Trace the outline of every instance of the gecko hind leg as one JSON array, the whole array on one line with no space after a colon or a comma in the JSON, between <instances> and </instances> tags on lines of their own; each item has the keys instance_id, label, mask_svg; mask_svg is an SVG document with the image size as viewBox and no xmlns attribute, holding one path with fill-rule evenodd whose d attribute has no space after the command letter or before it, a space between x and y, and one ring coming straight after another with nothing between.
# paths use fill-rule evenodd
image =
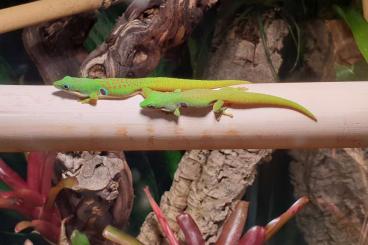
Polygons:
<instances>
[{"instance_id":1,"label":"gecko hind leg","mask_svg":"<svg viewBox=\"0 0 368 245\"><path fill-rule=\"evenodd\" d=\"M219 121L221 116L223 115L228 116L232 118L233 118L233 115L229 113L227 113L224 111L228 108L224 107L223 108L224 103L225 102L221 100L217 100L213 105L213 110L215 114L216 118L216 120L218 120Z\"/></svg>"},{"instance_id":2,"label":"gecko hind leg","mask_svg":"<svg viewBox=\"0 0 368 245\"><path fill-rule=\"evenodd\" d=\"M174 114L176 117L180 117L181 113L180 112L180 107L176 107L175 111L174 109Z\"/></svg>"}]
</instances>

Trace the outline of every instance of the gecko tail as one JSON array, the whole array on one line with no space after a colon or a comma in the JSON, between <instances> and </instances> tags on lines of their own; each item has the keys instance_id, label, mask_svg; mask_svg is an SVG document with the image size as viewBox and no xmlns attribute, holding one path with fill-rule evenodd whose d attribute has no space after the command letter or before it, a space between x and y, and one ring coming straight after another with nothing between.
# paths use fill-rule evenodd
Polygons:
<instances>
[{"instance_id":1,"label":"gecko tail","mask_svg":"<svg viewBox=\"0 0 368 245\"><path fill-rule=\"evenodd\" d=\"M281 97L265 94L249 92L248 91L248 95L243 97L242 101L239 103L246 104L250 104L262 106L266 106L282 108L290 109L301 113L316 122L317 122L317 118L316 117L313 113L303 106L295 102Z\"/></svg>"}]
</instances>

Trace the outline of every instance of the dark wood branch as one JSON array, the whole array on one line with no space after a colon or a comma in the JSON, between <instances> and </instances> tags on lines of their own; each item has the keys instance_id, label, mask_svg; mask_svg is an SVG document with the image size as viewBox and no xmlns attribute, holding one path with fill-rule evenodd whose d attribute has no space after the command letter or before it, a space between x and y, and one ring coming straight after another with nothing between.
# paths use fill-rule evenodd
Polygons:
<instances>
[{"instance_id":1,"label":"dark wood branch","mask_svg":"<svg viewBox=\"0 0 368 245\"><path fill-rule=\"evenodd\" d=\"M136 0L132 3L124 14L118 21L116 26L107 40L93 52L89 56L82 65L81 70L81 75L85 77L140 77L148 75L158 64L162 56L166 51L183 43L191 32L193 28L201 19L205 10L209 7L209 3L198 0L171 0L160 2L156 0L150 0L146 5L142 5L141 1Z\"/></svg>"}]
</instances>

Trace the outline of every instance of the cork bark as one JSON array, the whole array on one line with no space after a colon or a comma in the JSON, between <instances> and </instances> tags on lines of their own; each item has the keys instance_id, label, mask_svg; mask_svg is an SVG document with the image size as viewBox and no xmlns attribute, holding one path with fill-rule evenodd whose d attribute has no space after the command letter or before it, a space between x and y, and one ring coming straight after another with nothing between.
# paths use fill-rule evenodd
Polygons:
<instances>
[{"instance_id":1,"label":"cork bark","mask_svg":"<svg viewBox=\"0 0 368 245\"><path fill-rule=\"evenodd\" d=\"M177 170L170 190L164 194L161 200L160 206L168 219L171 227L175 233L179 233L179 228L175 220L176 216L183 212L187 212L193 217L200 229L207 243L214 243L218 237L221 227L229 212L233 207L234 201L239 200L243 195L247 187L253 183L256 173L256 168L259 163L270 154L270 150L195 150L186 152L181 161ZM162 244L165 239L161 234L157 225L154 215L150 214L146 219L141 229L138 239L145 244Z\"/></svg>"}]
</instances>

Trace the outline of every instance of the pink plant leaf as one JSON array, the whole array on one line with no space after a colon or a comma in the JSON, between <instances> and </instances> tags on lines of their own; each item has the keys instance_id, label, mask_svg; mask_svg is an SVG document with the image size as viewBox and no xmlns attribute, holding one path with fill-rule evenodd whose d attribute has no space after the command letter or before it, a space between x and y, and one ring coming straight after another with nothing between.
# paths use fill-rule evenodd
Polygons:
<instances>
[{"instance_id":1,"label":"pink plant leaf","mask_svg":"<svg viewBox=\"0 0 368 245\"><path fill-rule=\"evenodd\" d=\"M40 193L41 188L40 190L42 176L41 173L44 167L43 167L47 154L43 152L30 152L27 158L27 183L29 188Z\"/></svg>"},{"instance_id":2,"label":"pink plant leaf","mask_svg":"<svg viewBox=\"0 0 368 245\"><path fill-rule=\"evenodd\" d=\"M300 212L309 201L308 197L304 196L300 198L286 211L277 218L274 219L267 224L265 228L266 230L266 240L270 239L277 231L281 229L282 226L292 218L299 212Z\"/></svg>"},{"instance_id":3,"label":"pink plant leaf","mask_svg":"<svg viewBox=\"0 0 368 245\"><path fill-rule=\"evenodd\" d=\"M262 245L265 243L266 239L266 231L264 227L258 226L254 226L248 230L239 241L238 245Z\"/></svg>"},{"instance_id":4,"label":"pink plant leaf","mask_svg":"<svg viewBox=\"0 0 368 245\"><path fill-rule=\"evenodd\" d=\"M167 220L159 207L153 198L147 186L144 189L144 191L156 216L161 227L163 231L163 232L168 240L170 245L179 245L178 241L176 237L170 228Z\"/></svg>"},{"instance_id":5,"label":"pink plant leaf","mask_svg":"<svg viewBox=\"0 0 368 245\"><path fill-rule=\"evenodd\" d=\"M51 188L51 182L54 171L54 165L56 157L56 153L54 152L48 152L46 156L43 164L43 168L41 174L42 178L41 179L40 194L47 196Z\"/></svg>"},{"instance_id":6,"label":"pink plant leaf","mask_svg":"<svg viewBox=\"0 0 368 245\"><path fill-rule=\"evenodd\" d=\"M245 201L239 201L236 205L234 209L231 213L223 226L223 229L216 243L216 245L220 245L235 244L238 242L242 234L244 226L246 221L248 210L249 203Z\"/></svg>"},{"instance_id":7,"label":"pink plant leaf","mask_svg":"<svg viewBox=\"0 0 368 245\"><path fill-rule=\"evenodd\" d=\"M185 241L187 245L204 245L205 243L202 234L199 229L197 225L193 219L189 214L185 213L181 214L179 214L176 218L177 222L181 229L185 237Z\"/></svg>"},{"instance_id":8,"label":"pink plant leaf","mask_svg":"<svg viewBox=\"0 0 368 245\"><path fill-rule=\"evenodd\" d=\"M15 196L14 197L2 198L0 198L0 208L3 209L7 209L15 211L27 217L32 217L32 208L22 205L19 203L19 199Z\"/></svg>"},{"instance_id":9,"label":"pink plant leaf","mask_svg":"<svg viewBox=\"0 0 368 245\"><path fill-rule=\"evenodd\" d=\"M1 159L0 160L0 179L12 189L23 188L27 188L27 185L25 181L13 170Z\"/></svg>"},{"instance_id":10,"label":"pink plant leaf","mask_svg":"<svg viewBox=\"0 0 368 245\"><path fill-rule=\"evenodd\" d=\"M33 220L31 221L22 221L18 223L15 227L15 232L18 233L26 229L31 228L32 228L39 232L43 237L52 242L55 243L58 241L60 234L60 228L53 224L49 222L42 220Z\"/></svg>"}]
</instances>

